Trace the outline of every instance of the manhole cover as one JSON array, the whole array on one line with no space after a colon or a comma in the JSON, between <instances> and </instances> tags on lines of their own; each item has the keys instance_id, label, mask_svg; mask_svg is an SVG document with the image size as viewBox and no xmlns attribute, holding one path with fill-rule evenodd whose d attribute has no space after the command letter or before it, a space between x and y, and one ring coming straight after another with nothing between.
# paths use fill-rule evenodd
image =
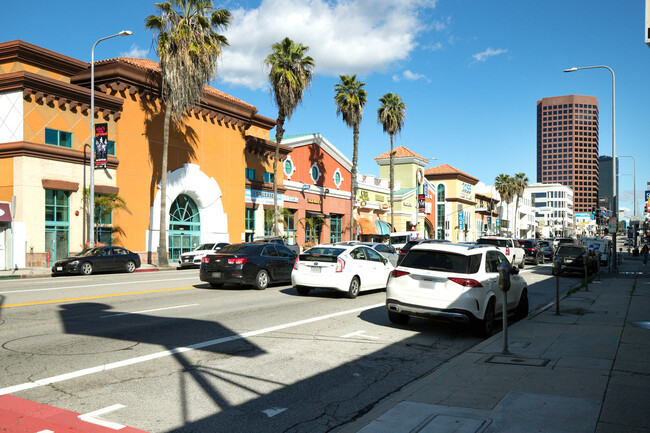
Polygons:
<instances>
[{"instance_id":1,"label":"manhole cover","mask_svg":"<svg viewBox=\"0 0 650 433\"><path fill-rule=\"evenodd\" d=\"M8 341L2 344L2 348L16 352L37 355L89 355L123 350L131 348L139 344L139 341L134 341L133 337L119 334L107 334L103 336L88 336L64 334L47 334L24 337Z\"/></svg>"},{"instance_id":2,"label":"manhole cover","mask_svg":"<svg viewBox=\"0 0 650 433\"><path fill-rule=\"evenodd\" d=\"M549 359L543 359L523 358L511 356L501 355L493 355L484 362L489 363L499 364L514 365L518 365L539 367L543 367L547 365L550 361Z\"/></svg>"},{"instance_id":3,"label":"manhole cover","mask_svg":"<svg viewBox=\"0 0 650 433\"><path fill-rule=\"evenodd\" d=\"M638 328L650 330L650 321L634 321L630 323L632 324L631 325Z\"/></svg>"}]
</instances>

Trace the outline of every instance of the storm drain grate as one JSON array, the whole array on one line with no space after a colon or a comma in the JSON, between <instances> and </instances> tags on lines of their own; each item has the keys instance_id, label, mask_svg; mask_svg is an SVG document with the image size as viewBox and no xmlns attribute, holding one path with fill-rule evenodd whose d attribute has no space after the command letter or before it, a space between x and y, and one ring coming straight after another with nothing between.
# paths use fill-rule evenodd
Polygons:
<instances>
[{"instance_id":1,"label":"storm drain grate","mask_svg":"<svg viewBox=\"0 0 650 433\"><path fill-rule=\"evenodd\" d=\"M545 359L523 358L511 356L501 355L494 355L483 361L486 363L498 364L513 365L529 366L538 367L545 367L550 361L550 359Z\"/></svg>"}]
</instances>

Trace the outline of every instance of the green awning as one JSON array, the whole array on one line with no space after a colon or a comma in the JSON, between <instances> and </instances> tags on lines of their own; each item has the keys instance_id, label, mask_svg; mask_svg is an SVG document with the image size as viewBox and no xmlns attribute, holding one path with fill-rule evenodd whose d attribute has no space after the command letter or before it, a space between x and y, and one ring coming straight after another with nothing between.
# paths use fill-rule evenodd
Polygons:
<instances>
[{"instance_id":1,"label":"green awning","mask_svg":"<svg viewBox=\"0 0 650 433\"><path fill-rule=\"evenodd\" d=\"M377 230L377 234L382 235L389 235L390 233L390 228L389 224L381 220L376 220L375 223Z\"/></svg>"}]
</instances>

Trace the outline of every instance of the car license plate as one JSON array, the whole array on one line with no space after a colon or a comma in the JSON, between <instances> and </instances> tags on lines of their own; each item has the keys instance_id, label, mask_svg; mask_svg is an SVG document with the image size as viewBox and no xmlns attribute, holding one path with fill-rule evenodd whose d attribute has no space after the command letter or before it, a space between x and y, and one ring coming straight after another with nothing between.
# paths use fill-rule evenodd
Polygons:
<instances>
[{"instance_id":1,"label":"car license plate","mask_svg":"<svg viewBox=\"0 0 650 433\"><path fill-rule=\"evenodd\" d=\"M64 269L60 266L57 266L56 269L57 271L61 271Z\"/></svg>"},{"instance_id":2,"label":"car license plate","mask_svg":"<svg viewBox=\"0 0 650 433\"><path fill-rule=\"evenodd\" d=\"M566 259L566 263L573 263L574 260L572 259Z\"/></svg>"},{"instance_id":3,"label":"car license plate","mask_svg":"<svg viewBox=\"0 0 650 433\"><path fill-rule=\"evenodd\" d=\"M222 273L220 272L212 272L211 275L214 278L220 278Z\"/></svg>"},{"instance_id":4,"label":"car license plate","mask_svg":"<svg viewBox=\"0 0 650 433\"><path fill-rule=\"evenodd\" d=\"M419 284L419 288L429 289L433 289L435 286L435 282L431 280L420 280Z\"/></svg>"},{"instance_id":5,"label":"car license plate","mask_svg":"<svg viewBox=\"0 0 650 433\"><path fill-rule=\"evenodd\" d=\"M319 273L321 272L321 268L319 267L312 267L311 269L311 273Z\"/></svg>"}]
</instances>

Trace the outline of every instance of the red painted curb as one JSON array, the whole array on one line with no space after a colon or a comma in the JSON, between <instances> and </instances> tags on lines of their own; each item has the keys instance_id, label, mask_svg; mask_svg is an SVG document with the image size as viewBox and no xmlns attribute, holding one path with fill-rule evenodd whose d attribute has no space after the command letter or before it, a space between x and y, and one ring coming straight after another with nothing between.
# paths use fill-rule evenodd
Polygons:
<instances>
[{"instance_id":1,"label":"red painted curb","mask_svg":"<svg viewBox=\"0 0 650 433\"><path fill-rule=\"evenodd\" d=\"M134 270L134 273L141 272L156 272L160 270L158 268L154 268L152 269L138 269Z\"/></svg>"}]
</instances>

